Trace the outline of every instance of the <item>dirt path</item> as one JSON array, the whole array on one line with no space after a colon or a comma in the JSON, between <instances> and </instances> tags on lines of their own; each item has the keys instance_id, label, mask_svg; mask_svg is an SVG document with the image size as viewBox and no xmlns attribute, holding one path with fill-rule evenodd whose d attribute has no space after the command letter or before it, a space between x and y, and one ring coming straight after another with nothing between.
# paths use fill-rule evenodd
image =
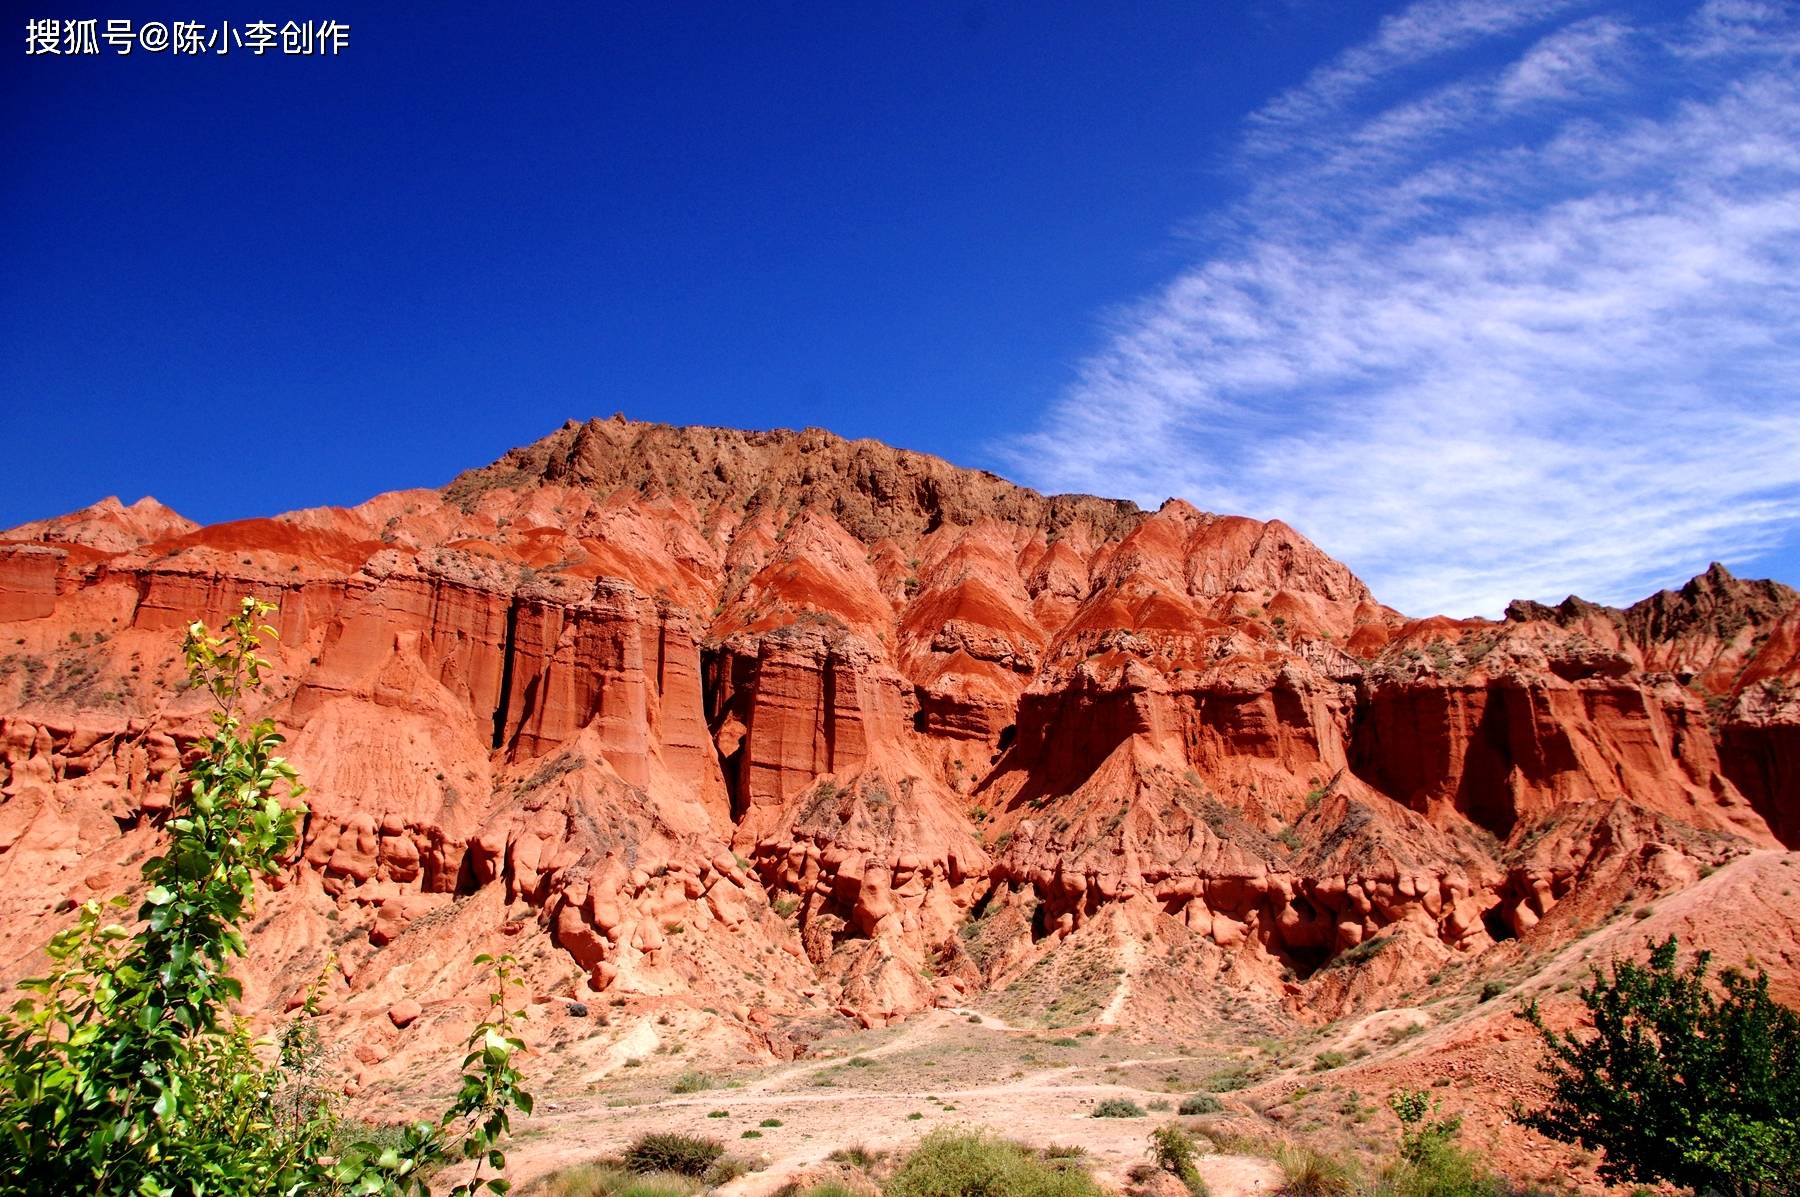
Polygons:
<instances>
[{"instance_id":1,"label":"dirt path","mask_svg":"<svg viewBox=\"0 0 1800 1197\"><path fill-rule=\"evenodd\" d=\"M1124 1188L1130 1168L1147 1160L1148 1134L1163 1118L1100 1119L1090 1116L1094 1104L1107 1097L1127 1097L1142 1103L1167 1096L1104 1079L1096 1062L1041 1068L1002 1080L1028 1030L983 1015L979 1028L993 1033L996 1052L970 1055L953 1076L937 1069L907 1073L903 1092L853 1086L860 1068L848 1066L850 1058L878 1061L906 1052L953 1054L947 1043L955 1032L973 1029L967 1010L929 1010L901 1027L886 1041L844 1055L810 1059L738 1087L663 1098L616 1108L599 1092L544 1103L531 1121L532 1134L510 1151L515 1182L616 1151L647 1131L674 1131L717 1138L734 1153L756 1160L760 1168L719 1189L720 1197L767 1197L798 1172L823 1161L835 1149L856 1146L875 1152L902 1152L925 1133L941 1127L985 1128L1035 1146L1079 1146L1098 1181L1115 1191ZM1258 1156L1213 1155L1198 1163L1214 1197L1255 1197L1279 1186L1276 1165ZM1105 1061L1115 1067L1179 1062L1187 1055Z\"/></svg>"},{"instance_id":2,"label":"dirt path","mask_svg":"<svg viewBox=\"0 0 1800 1197\"><path fill-rule=\"evenodd\" d=\"M999 1030L1011 1033L1035 1033L1042 1028L1022 1027L1008 1023L996 1016L987 1014L967 1007L949 1007L949 1013L963 1017L966 1021L971 1019L976 1020L977 1024L987 1029Z\"/></svg>"},{"instance_id":3,"label":"dirt path","mask_svg":"<svg viewBox=\"0 0 1800 1197\"><path fill-rule=\"evenodd\" d=\"M857 1056L867 1059L879 1059L918 1045L934 1032L942 1030L959 1011L932 1009L910 1019L898 1036L883 1044L857 1052ZM793 1082L845 1064L844 1058L832 1056L810 1058L746 1086L746 1094L767 1094ZM1002 1023L1001 1028L1011 1030Z\"/></svg>"},{"instance_id":4,"label":"dirt path","mask_svg":"<svg viewBox=\"0 0 1800 1197\"><path fill-rule=\"evenodd\" d=\"M1122 938L1119 949L1120 967L1120 976L1111 999L1097 1019L1097 1024L1105 1026L1116 1026L1132 991L1134 974L1142 959L1142 946L1135 937L1127 936Z\"/></svg>"}]
</instances>

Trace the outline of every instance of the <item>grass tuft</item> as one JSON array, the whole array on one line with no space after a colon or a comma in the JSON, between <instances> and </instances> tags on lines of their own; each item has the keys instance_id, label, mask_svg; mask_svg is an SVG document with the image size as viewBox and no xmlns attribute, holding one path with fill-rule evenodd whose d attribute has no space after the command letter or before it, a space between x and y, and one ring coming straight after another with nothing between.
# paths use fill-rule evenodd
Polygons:
<instances>
[{"instance_id":1,"label":"grass tuft","mask_svg":"<svg viewBox=\"0 0 1800 1197\"><path fill-rule=\"evenodd\" d=\"M1345 1162L1304 1145L1285 1145L1277 1152L1276 1161L1283 1174L1283 1183L1278 1197L1351 1197L1356 1191L1355 1173Z\"/></svg>"},{"instance_id":2,"label":"grass tuft","mask_svg":"<svg viewBox=\"0 0 1800 1197\"><path fill-rule=\"evenodd\" d=\"M1018 1144L982 1133L946 1130L934 1131L923 1139L883 1188L883 1197L969 1197L974 1194L995 1197L1102 1197L1102 1191L1075 1159L1048 1161Z\"/></svg>"},{"instance_id":3,"label":"grass tuft","mask_svg":"<svg viewBox=\"0 0 1800 1197\"><path fill-rule=\"evenodd\" d=\"M520 1190L520 1197L695 1197L703 1185L697 1178L674 1174L635 1174L608 1163L585 1163L559 1170Z\"/></svg>"}]
</instances>

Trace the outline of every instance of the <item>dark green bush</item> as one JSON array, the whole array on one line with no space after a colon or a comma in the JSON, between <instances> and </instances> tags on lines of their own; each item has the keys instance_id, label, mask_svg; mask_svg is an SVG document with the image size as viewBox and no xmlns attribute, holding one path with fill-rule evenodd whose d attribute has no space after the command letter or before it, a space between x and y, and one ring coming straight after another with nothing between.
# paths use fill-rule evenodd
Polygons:
<instances>
[{"instance_id":1,"label":"dark green bush","mask_svg":"<svg viewBox=\"0 0 1800 1197\"><path fill-rule=\"evenodd\" d=\"M1109 1098L1098 1102L1091 1117L1100 1118L1137 1118L1146 1116L1146 1111L1133 1100L1122 1098Z\"/></svg>"},{"instance_id":2,"label":"dark green bush","mask_svg":"<svg viewBox=\"0 0 1800 1197\"><path fill-rule=\"evenodd\" d=\"M1183 1099L1178 1112L1183 1115L1194 1116L1219 1112L1223 1107L1216 1097L1208 1093L1196 1093Z\"/></svg>"},{"instance_id":3,"label":"dark green bush","mask_svg":"<svg viewBox=\"0 0 1800 1197\"><path fill-rule=\"evenodd\" d=\"M653 1132L641 1136L626 1149L621 1158L627 1169L636 1173L667 1172L701 1178L724 1153L724 1146L716 1140L672 1132Z\"/></svg>"},{"instance_id":4,"label":"dark green bush","mask_svg":"<svg viewBox=\"0 0 1800 1197\"><path fill-rule=\"evenodd\" d=\"M1739 1197L1793 1194L1800 1171L1800 1013L1771 999L1767 974L1722 970L1718 989L1708 982L1709 955L1701 952L1685 970L1677 965L1677 940L1672 936L1653 948L1645 966L1620 960L1608 979L1597 971L1579 993L1591 1016L1595 1034L1586 1039L1549 1030L1534 1003L1522 1013L1540 1031L1550 1052L1544 1066L1554 1089L1549 1104L1521 1120L1550 1137L1602 1151L1601 1177L1614 1182L1667 1183Z\"/></svg>"}]
</instances>

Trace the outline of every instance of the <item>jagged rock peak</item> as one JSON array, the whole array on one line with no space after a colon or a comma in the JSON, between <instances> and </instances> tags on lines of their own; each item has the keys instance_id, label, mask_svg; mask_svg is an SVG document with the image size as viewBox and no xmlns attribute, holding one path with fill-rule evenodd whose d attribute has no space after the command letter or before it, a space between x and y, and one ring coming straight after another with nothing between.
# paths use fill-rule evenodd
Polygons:
<instances>
[{"instance_id":1,"label":"jagged rock peak","mask_svg":"<svg viewBox=\"0 0 1800 1197\"><path fill-rule=\"evenodd\" d=\"M1558 604L1548 604L1532 600L1518 599L1511 601L1505 609L1504 618L1507 622L1521 623L1541 621L1570 627L1594 616L1619 622L1624 613L1619 609L1592 602L1571 594Z\"/></svg>"},{"instance_id":2,"label":"jagged rock peak","mask_svg":"<svg viewBox=\"0 0 1800 1197\"><path fill-rule=\"evenodd\" d=\"M1514 600L1506 607L1505 620L1518 623L1540 621L1568 627L1599 618L1621 626L1641 646L1705 632L1728 638L1746 625L1760 626L1784 616L1800 598L1800 593L1779 581L1738 579L1722 563L1715 562L1677 589L1664 589L1624 609L1596 603L1571 595L1554 605L1524 599Z\"/></svg>"},{"instance_id":3,"label":"jagged rock peak","mask_svg":"<svg viewBox=\"0 0 1800 1197\"><path fill-rule=\"evenodd\" d=\"M617 414L609 420L570 421L544 439L509 452L492 465L462 473L444 489L447 499L465 501L496 487L522 488L542 483L577 484L608 493L622 489L678 495L702 505L727 504L747 514L764 508L824 510L862 542L925 533L943 524L962 526L989 519L1052 531L1083 524L1101 541L1119 540L1147 517L1131 502L1084 495L1045 496L985 471L957 467L930 455L894 448L873 440L847 440L823 429L751 431L630 421Z\"/></svg>"},{"instance_id":4,"label":"jagged rock peak","mask_svg":"<svg viewBox=\"0 0 1800 1197\"><path fill-rule=\"evenodd\" d=\"M1775 620L1792 609L1800 594L1790 587L1773 580L1747 580L1737 578L1716 561L1677 590L1662 590L1635 604L1624 612L1628 627L1639 641L1670 640L1702 630L1727 639L1746 626L1761 626Z\"/></svg>"}]
</instances>

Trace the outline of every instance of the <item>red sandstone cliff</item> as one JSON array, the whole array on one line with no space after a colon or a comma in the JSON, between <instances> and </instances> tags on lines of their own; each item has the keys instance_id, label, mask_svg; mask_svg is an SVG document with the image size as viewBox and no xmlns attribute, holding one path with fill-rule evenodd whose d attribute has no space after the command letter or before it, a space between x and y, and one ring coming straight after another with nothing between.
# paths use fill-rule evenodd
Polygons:
<instances>
[{"instance_id":1,"label":"red sandstone cliff","mask_svg":"<svg viewBox=\"0 0 1800 1197\"><path fill-rule=\"evenodd\" d=\"M1087 496L1048 497L930 458L826 434L679 429L614 420L572 424L444 488L200 529L147 499L127 509L114 501L0 534L0 949L16 977L73 901L128 885L205 711L180 685L179 629L194 617L217 621L246 592L276 602L281 635L269 704L311 789L304 847L256 929L252 1002L279 1009L324 968L337 1016L365 1029L357 1060L371 1072L402 1066L406 1048L381 1016L402 996L453 1014L476 943L524 945L543 993L649 995L722 1010L752 1050L784 1050L775 1015L834 1010L878 1022L947 996L1001 985L1090 927L1191 946L1199 971L1324 1012L1369 996L1323 964L1378 937L1394 985L1502 939L1569 933L1553 909L1619 871L1674 857L1699 863L1800 839L1800 595L1710 572L1629 609L1516 603L1503 621L1405 620L1292 528L1167 503L1157 513Z\"/></svg>"}]
</instances>

